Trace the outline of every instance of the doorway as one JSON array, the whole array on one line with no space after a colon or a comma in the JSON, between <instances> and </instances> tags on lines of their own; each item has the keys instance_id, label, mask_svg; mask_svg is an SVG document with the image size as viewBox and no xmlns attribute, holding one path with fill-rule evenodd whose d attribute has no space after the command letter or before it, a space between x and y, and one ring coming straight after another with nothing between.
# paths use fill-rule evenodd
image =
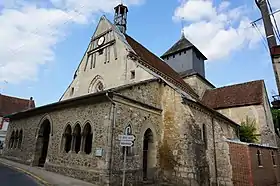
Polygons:
<instances>
[{"instance_id":1,"label":"doorway","mask_svg":"<svg viewBox=\"0 0 280 186\"><path fill-rule=\"evenodd\" d=\"M49 142L51 127L50 121L47 118L41 125L39 131L37 140L36 145L35 160L36 162L37 160L36 165L40 167L44 167L46 161L48 150Z\"/></svg>"},{"instance_id":2,"label":"doorway","mask_svg":"<svg viewBox=\"0 0 280 186\"><path fill-rule=\"evenodd\" d=\"M143 145L143 180L148 180L152 179L154 175L156 159L155 146L153 133L151 129L147 129L144 134Z\"/></svg>"}]
</instances>

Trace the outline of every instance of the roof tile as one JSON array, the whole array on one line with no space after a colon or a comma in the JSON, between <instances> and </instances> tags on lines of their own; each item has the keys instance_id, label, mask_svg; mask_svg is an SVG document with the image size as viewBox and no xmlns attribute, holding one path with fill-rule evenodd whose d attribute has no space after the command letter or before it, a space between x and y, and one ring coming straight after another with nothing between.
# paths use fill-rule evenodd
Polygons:
<instances>
[{"instance_id":1,"label":"roof tile","mask_svg":"<svg viewBox=\"0 0 280 186\"><path fill-rule=\"evenodd\" d=\"M131 37L127 35L125 35L128 43L141 59L147 64L144 65L148 65L151 68L155 69L159 72L164 74L164 75L169 77L171 79L177 83L177 86L181 86L183 89L185 91L191 94L196 97L197 97L197 95L189 85L182 79L178 73L171 68L171 67L158 57L136 41Z\"/></svg>"},{"instance_id":2,"label":"roof tile","mask_svg":"<svg viewBox=\"0 0 280 186\"><path fill-rule=\"evenodd\" d=\"M0 93L0 116L4 116L17 112L29 109L29 108L33 108L35 107L35 103L34 100L24 99L2 95Z\"/></svg>"},{"instance_id":3,"label":"roof tile","mask_svg":"<svg viewBox=\"0 0 280 186\"><path fill-rule=\"evenodd\" d=\"M218 88L206 91L202 99L202 102L209 107L214 109L218 109L234 107L240 106L253 105L262 104L263 102L263 88L264 84L263 80L256 80L258 81L253 81L235 85Z\"/></svg>"}]
</instances>

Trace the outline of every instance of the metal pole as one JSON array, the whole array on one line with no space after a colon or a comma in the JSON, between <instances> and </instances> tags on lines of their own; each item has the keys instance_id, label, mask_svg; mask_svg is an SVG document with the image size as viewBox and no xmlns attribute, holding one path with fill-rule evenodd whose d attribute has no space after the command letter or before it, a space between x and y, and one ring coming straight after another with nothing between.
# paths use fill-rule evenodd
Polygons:
<instances>
[{"instance_id":1,"label":"metal pole","mask_svg":"<svg viewBox=\"0 0 280 186\"><path fill-rule=\"evenodd\" d=\"M126 167L126 163L127 149L126 151L127 147L124 147L125 152L124 153L124 160L123 169L123 173L122 186L125 186L125 175Z\"/></svg>"}]
</instances>

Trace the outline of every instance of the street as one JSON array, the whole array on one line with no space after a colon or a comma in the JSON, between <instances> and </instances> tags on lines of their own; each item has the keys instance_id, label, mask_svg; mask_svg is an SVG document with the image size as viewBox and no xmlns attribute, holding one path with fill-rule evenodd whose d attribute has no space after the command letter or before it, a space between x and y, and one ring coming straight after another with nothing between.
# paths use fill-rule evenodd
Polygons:
<instances>
[{"instance_id":1,"label":"street","mask_svg":"<svg viewBox=\"0 0 280 186\"><path fill-rule=\"evenodd\" d=\"M3 186L20 186L18 185L25 186L38 186L39 184L34 181L30 176L26 175L23 173L15 170L4 165L0 163L0 185Z\"/></svg>"}]
</instances>

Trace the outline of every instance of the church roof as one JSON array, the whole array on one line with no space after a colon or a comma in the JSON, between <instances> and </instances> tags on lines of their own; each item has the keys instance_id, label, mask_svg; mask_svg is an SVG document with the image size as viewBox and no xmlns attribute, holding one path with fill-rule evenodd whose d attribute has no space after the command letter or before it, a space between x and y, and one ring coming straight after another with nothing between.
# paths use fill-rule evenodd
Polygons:
<instances>
[{"instance_id":1,"label":"church roof","mask_svg":"<svg viewBox=\"0 0 280 186\"><path fill-rule=\"evenodd\" d=\"M161 74L164 76L167 76L167 79L171 79L174 83L176 85L181 88L185 91L197 97L197 95L189 85L181 78L179 74L175 71L167 64L161 59L151 52L146 48L131 37L126 34L125 36L128 43L140 58L144 61L145 65L149 67L147 68L152 68L156 73Z\"/></svg>"},{"instance_id":2,"label":"church roof","mask_svg":"<svg viewBox=\"0 0 280 186\"><path fill-rule=\"evenodd\" d=\"M263 103L264 95L263 96L264 92L263 86L264 88L264 84L263 80L256 80L258 81L254 81L228 86L223 87L210 90L206 90L206 91L202 99L202 102L207 106L214 109L218 109L234 107L238 107L252 105L258 105Z\"/></svg>"},{"instance_id":3,"label":"church roof","mask_svg":"<svg viewBox=\"0 0 280 186\"><path fill-rule=\"evenodd\" d=\"M178 53L188 49L191 48L192 48L201 55L204 60L208 60L207 59L197 48L198 47L195 47L188 39L187 40L185 36L182 36L180 40L174 44L171 48L164 53L161 57L162 58L172 55L174 55Z\"/></svg>"},{"instance_id":4,"label":"church roof","mask_svg":"<svg viewBox=\"0 0 280 186\"><path fill-rule=\"evenodd\" d=\"M29 109L30 108L34 108L35 106L35 104L34 100L24 99L14 97L3 95L0 94L0 116L3 116L17 112Z\"/></svg>"}]
</instances>

